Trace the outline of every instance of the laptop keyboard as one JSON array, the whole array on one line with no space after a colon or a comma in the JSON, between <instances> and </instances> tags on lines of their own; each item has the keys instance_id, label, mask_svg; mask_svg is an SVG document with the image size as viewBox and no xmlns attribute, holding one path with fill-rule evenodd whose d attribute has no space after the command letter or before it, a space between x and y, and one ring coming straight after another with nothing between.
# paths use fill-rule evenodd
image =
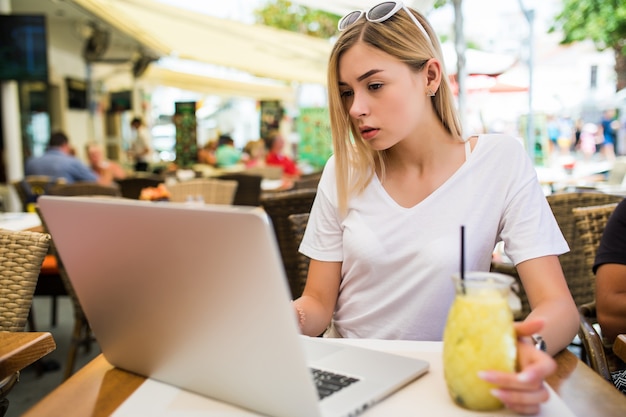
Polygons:
<instances>
[{"instance_id":1,"label":"laptop keyboard","mask_svg":"<svg viewBox=\"0 0 626 417\"><path fill-rule=\"evenodd\" d=\"M358 381L359 379L314 368L311 369L318 393L319 399L321 400L338 391Z\"/></svg>"}]
</instances>

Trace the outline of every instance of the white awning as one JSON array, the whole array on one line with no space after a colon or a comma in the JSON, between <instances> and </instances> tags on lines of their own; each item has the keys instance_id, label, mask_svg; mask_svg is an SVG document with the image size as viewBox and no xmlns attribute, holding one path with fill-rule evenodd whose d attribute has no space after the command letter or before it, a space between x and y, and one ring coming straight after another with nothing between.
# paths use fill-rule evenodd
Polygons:
<instances>
[{"instance_id":1,"label":"white awning","mask_svg":"<svg viewBox=\"0 0 626 417\"><path fill-rule=\"evenodd\" d=\"M209 77L202 75L170 70L153 65L151 65L141 78L141 83L179 88L184 90L228 97L248 97L260 100L279 100L289 102L295 101L295 92L292 87L285 85L255 82L238 81Z\"/></svg>"},{"instance_id":2,"label":"white awning","mask_svg":"<svg viewBox=\"0 0 626 417\"><path fill-rule=\"evenodd\" d=\"M330 41L312 37L261 25L252 25L177 8L149 0L72 0L77 4L101 18L112 26L129 35L150 49L162 55L210 63L215 65L239 69L259 77L300 82L325 84L327 63L331 47Z\"/></svg>"}]
</instances>

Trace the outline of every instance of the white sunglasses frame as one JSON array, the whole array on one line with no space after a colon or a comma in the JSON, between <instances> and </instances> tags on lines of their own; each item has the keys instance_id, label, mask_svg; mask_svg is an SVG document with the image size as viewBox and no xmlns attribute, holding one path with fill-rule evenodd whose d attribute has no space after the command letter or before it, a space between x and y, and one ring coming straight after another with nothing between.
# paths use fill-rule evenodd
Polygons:
<instances>
[{"instance_id":1,"label":"white sunglasses frame","mask_svg":"<svg viewBox=\"0 0 626 417\"><path fill-rule=\"evenodd\" d=\"M409 16L428 41L432 43L431 39L423 25L419 21L407 7L400 1L386 1L388 2L383 2L370 8L367 12L361 10L357 10L349 13L342 17L338 23L338 30L343 31L360 19L364 15L369 22L378 23L384 22L397 13L402 8ZM394 7L389 12L383 16L375 19L370 18L370 13L379 6L388 3L394 3ZM350 24L346 25L342 22L349 16L355 13L359 13L359 16L355 19Z\"/></svg>"}]
</instances>

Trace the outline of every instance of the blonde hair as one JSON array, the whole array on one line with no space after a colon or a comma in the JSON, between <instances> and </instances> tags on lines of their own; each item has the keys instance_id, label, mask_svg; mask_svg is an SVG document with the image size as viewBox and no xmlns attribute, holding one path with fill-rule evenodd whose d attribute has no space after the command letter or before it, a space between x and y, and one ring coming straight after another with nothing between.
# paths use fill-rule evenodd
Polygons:
<instances>
[{"instance_id":1,"label":"blonde hair","mask_svg":"<svg viewBox=\"0 0 626 417\"><path fill-rule=\"evenodd\" d=\"M462 138L461 126L455 105L454 96L445 71L441 47L434 31L424 16L415 11L411 11L428 32L430 39L426 39L424 35L407 14L405 10L399 10L396 14L383 22L378 23L370 22L362 17L341 33L331 52L328 68L328 94L331 131L337 172L336 179L340 212L345 212L349 197L362 192L372 179L375 172L371 167L379 167L383 178L385 171L385 151L375 151L362 141L357 139L361 136L355 126L351 123L349 113L342 100L339 88L339 61L343 54L357 43L363 42L388 54L404 63L416 72L422 71L429 58L437 58L441 63L442 79L438 90L432 101L435 112L444 127L453 137Z\"/></svg>"}]
</instances>

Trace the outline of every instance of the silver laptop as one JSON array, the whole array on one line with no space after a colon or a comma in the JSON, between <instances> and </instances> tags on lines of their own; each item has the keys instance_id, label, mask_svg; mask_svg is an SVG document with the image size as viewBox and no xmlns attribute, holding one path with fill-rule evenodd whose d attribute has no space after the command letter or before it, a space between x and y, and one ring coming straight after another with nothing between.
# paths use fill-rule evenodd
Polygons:
<instances>
[{"instance_id":1,"label":"silver laptop","mask_svg":"<svg viewBox=\"0 0 626 417\"><path fill-rule=\"evenodd\" d=\"M387 353L330 343L299 335L296 316L290 303L290 295L270 219L262 209L237 206L189 206L182 203L156 203L114 198L41 196L38 204L104 356L113 365L202 395L233 404L266 415L280 417L317 417L354 415L427 372L428 362ZM344 375L356 380L337 392L320 399L312 374L312 368Z\"/></svg>"}]
</instances>

